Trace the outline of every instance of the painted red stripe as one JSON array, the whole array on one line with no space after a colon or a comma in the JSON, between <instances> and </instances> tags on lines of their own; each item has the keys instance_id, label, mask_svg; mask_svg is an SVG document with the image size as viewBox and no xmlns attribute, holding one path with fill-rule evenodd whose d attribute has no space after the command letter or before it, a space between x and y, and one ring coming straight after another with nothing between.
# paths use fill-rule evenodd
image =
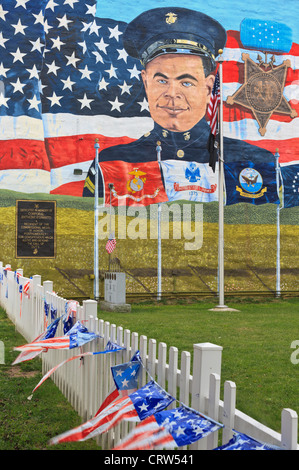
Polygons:
<instances>
[{"instance_id":1,"label":"painted red stripe","mask_svg":"<svg viewBox=\"0 0 299 470\"><path fill-rule=\"evenodd\" d=\"M243 107L240 105L231 105L233 106L227 105L225 101L223 104L223 122L232 122L238 121L244 119L255 119L252 112L247 108ZM294 119L289 116L284 114L272 113L271 120L282 122L288 123ZM296 100L290 100L289 103L292 109L296 111L299 117L299 102Z\"/></svg>"},{"instance_id":2,"label":"painted red stripe","mask_svg":"<svg viewBox=\"0 0 299 470\"><path fill-rule=\"evenodd\" d=\"M227 30L227 39L225 47L228 48L243 48L243 46L240 40L240 32L238 31L231 30Z\"/></svg>"},{"instance_id":3,"label":"painted red stripe","mask_svg":"<svg viewBox=\"0 0 299 470\"><path fill-rule=\"evenodd\" d=\"M50 165L46 150L44 141L31 140L27 139L15 139L11 140L0 140L0 170L15 169L40 169L50 171Z\"/></svg>"},{"instance_id":4,"label":"painted red stripe","mask_svg":"<svg viewBox=\"0 0 299 470\"><path fill-rule=\"evenodd\" d=\"M298 138L293 138L295 139L290 139L277 141L268 139L263 140L259 141L246 141L261 148L265 148L275 154L277 148L280 156L279 163L285 163L290 162L295 160L299 160L299 151Z\"/></svg>"},{"instance_id":5,"label":"painted red stripe","mask_svg":"<svg viewBox=\"0 0 299 470\"><path fill-rule=\"evenodd\" d=\"M94 147L96 139L99 139L100 150L102 150L113 145L126 144L135 140L125 136L124 137L114 138L108 137L101 135L87 134L85 135L80 135L46 138L45 140L45 144L51 168L58 168L66 165L67 164L72 164L86 161L93 160L95 156L95 151Z\"/></svg>"},{"instance_id":6,"label":"painted red stripe","mask_svg":"<svg viewBox=\"0 0 299 470\"><path fill-rule=\"evenodd\" d=\"M245 62L227 61L223 61L223 83L238 83L243 84L245 80ZM294 82L299 80L299 69L294 70L289 66L287 70L285 86L288 86L294 84Z\"/></svg>"},{"instance_id":7,"label":"painted red stripe","mask_svg":"<svg viewBox=\"0 0 299 470\"><path fill-rule=\"evenodd\" d=\"M62 185L58 187L51 191L50 190L50 194L63 195L79 197L81 197L83 192L84 182L85 181L77 181L75 182L70 182Z\"/></svg>"}]
</instances>

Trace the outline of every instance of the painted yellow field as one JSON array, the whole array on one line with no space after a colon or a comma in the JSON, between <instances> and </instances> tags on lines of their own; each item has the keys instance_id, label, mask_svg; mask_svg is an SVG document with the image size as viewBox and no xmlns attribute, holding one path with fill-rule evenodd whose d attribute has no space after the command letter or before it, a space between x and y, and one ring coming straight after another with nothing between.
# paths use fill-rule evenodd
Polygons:
<instances>
[{"instance_id":1,"label":"painted yellow field","mask_svg":"<svg viewBox=\"0 0 299 470\"><path fill-rule=\"evenodd\" d=\"M11 264L12 269L23 268L25 277L40 274L43 280L53 280L55 292L66 298L85 297L93 298L93 282L91 278L93 272L94 220L93 211L59 207L57 209L57 242L56 259L16 259L15 234L15 207L0 207L0 225L1 231L0 260L5 264ZM162 226L162 292L208 292L217 292L218 224L214 222L193 222L184 226L179 222L171 222L163 221ZM224 234L225 242L225 289L227 293L237 293L241 291L253 291L274 292L276 287L276 224L225 224ZM105 215L100 218L100 235L105 238L99 240L99 268L102 275L110 266L126 272L127 293L155 293L157 288L157 237L155 222L150 227L150 221L143 218L129 217L122 219L120 215L115 217L115 231L117 239L117 246L110 258L105 249L110 220L109 216ZM299 225L281 225L281 291L291 291L298 290L299 257L297 242L299 235ZM101 275L100 291L103 296L103 280Z\"/></svg>"}]
</instances>

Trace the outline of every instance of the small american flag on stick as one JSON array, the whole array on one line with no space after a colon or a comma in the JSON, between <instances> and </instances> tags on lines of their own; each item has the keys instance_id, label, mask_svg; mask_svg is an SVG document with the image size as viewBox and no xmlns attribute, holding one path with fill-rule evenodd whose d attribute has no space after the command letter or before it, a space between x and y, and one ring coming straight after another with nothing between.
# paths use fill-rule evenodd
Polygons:
<instances>
[{"instance_id":1,"label":"small american flag on stick","mask_svg":"<svg viewBox=\"0 0 299 470\"><path fill-rule=\"evenodd\" d=\"M114 236L112 235L110 235L105 247L107 252L110 254L113 252L116 246L116 240Z\"/></svg>"}]
</instances>

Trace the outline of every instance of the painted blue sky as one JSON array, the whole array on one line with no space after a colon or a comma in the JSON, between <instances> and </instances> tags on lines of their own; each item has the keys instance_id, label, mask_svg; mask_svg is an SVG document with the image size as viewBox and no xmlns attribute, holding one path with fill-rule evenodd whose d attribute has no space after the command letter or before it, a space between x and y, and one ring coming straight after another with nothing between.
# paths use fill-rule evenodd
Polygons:
<instances>
[{"instance_id":1,"label":"painted blue sky","mask_svg":"<svg viewBox=\"0 0 299 470\"><path fill-rule=\"evenodd\" d=\"M96 15L103 18L110 18L127 22L131 21L134 17L146 10L159 7L178 6L198 10L211 16L217 20L224 26L226 30L235 30L239 31L241 22L245 18L250 18L275 21L283 23L292 29L293 37L293 42L299 43L298 13L299 7L299 0L248 0L244 2L244 0L184 0L183 2L178 0L141 0L136 2L121 0L98 0L97 12Z\"/></svg>"}]
</instances>

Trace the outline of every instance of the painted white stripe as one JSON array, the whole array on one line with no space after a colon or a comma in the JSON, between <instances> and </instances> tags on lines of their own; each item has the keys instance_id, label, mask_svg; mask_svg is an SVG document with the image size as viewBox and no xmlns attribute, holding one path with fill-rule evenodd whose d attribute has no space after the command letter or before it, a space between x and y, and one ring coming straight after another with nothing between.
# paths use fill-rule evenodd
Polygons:
<instances>
[{"instance_id":1,"label":"painted white stripe","mask_svg":"<svg viewBox=\"0 0 299 470\"><path fill-rule=\"evenodd\" d=\"M34 118L25 116L18 116L14 117L10 116L0 116L0 140L25 139L44 141L44 134L43 123L41 119Z\"/></svg>"},{"instance_id":2,"label":"painted white stripe","mask_svg":"<svg viewBox=\"0 0 299 470\"><path fill-rule=\"evenodd\" d=\"M50 172L48 171L36 169L10 169L8 170L0 170L0 189L6 189L13 190L21 192L30 193L50 193Z\"/></svg>"},{"instance_id":3,"label":"painted white stripe","mask_svg":"<svg viewBox=\"0 0 299 470\"><path fill-rule=\"evenodd\" d=\"M258 131L259 127L258 122L253 119L245 119L233 122L223 122L223 128L224 136L241 140L258 141L269 139L277 141L295 138L298 138L299 132L299 116L288 123L271 120L268 122L266 132L264 136L261 136Z\"/></svg>"},{"instance_id":4,"label":"painted white stripe","mask_svg":"<svg viewBox=\"0 0 299 470\"><path fill-rule=\"evenodd\" d=\"M299 82L298 84L290 85L286 86L283 91L283 96L288 100L286 101L295 100L299 101ZM232 82L230 83L223 83L223 101L226 101L228 96L231 96L243 85L237 82Z\"/></svg>"},{"instance_id":5,"label":"painted white stripe","mask_svg":"<svg viewBox=\"0 0 299 470\"><path fill-rule=\"evenodd\" d=\"M51 191L58 187L62 185L67 183L80 181L85 180L89 168L93 160L89 160L91 161L77 163L68 165L59 168L51 169ZM74 172L75 168L82 171L82 175L75 175Z\"/></svg>"},{"instance_id":6,"label":"painted white stripe","mask_svg":"<svg viewBox=\"0 0 299 470\"><path fill-rule=\"evenodd\" d=\"M234 61L244 63L242 58L242 54L244 53L248 54L251 59L255 62L257 62L257 55L264 57L263 53L259 51L246 49L234 48L224 48L223 55L223 59L226 61ZM290 60L290 65L294 70L299 68L299 56L287 55L288 54L276 55L274 53L275 59L275 66L281 65L285 60ZM269 57L268 60L269 63Z\"/></svg>"},{"instance_id":7,"label":"painted white stripe","mask_svg":"<svg viewBox=\"0 0 299 470\"><path fill-rule=\"evenodd\" d=\"M280 165L281 167L295 165L299 165L299 160L295 161L280 163Z\"/></svg>"},{"instance_id":8,"label":"painted white stripe","mask_svg":"<svg viewBox=\"0 0 299 470\"><path fill-rule=\"evenodd\" d=\"M146 132L153 128L153 122L151 118L147 117L142 118L138 117L126 118L116 118L104 115L96 116L80 116L69 114L60 113L60 114L43 114L44 132L45 138L53 137L68 136L86 134L93 134L104 135L108 137L120 137L127 136L134 139L138 139Z\"/></svg>"}]
</instances>

